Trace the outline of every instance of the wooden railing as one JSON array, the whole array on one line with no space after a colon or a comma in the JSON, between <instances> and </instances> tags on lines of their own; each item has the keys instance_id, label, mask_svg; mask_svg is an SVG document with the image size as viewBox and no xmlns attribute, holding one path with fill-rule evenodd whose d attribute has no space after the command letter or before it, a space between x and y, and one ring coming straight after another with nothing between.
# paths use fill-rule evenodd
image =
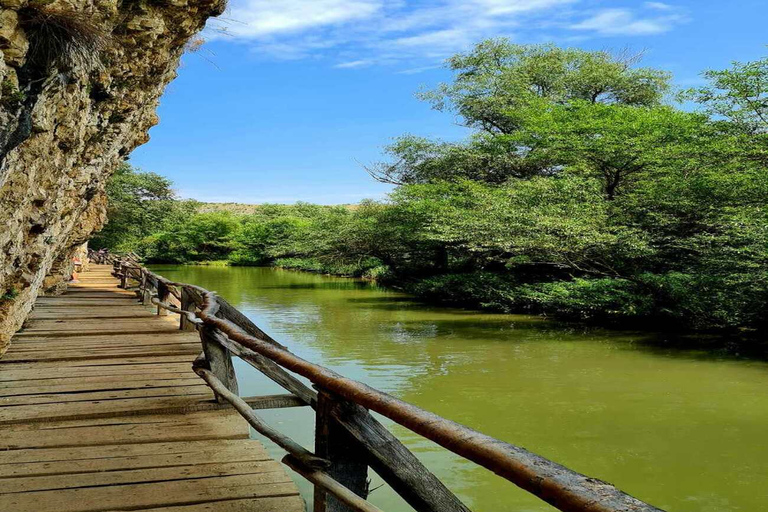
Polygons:
<instances>
[{"instance_id":1,"label":"wooden railing","mask_svg":"<svg viewBox=\"0 0 768 512\"><path fill-rule=\"evenodd\" d=\"M270 337L224 299L198 286L170 281L146 269L132 257L114 261L114 274L125 288L134 288L144 304L155 304L159 315L172 312L180 315L180 330L198 330L203 350L193 364L193 370L211 387L218 402L231 404L255 430L271 440L288 453L281 461L314 484L314 511L319 512L379 511L364 498L368 495L367 471L369 466L418 512L465 512L470 510L386 428L369 413L374 411L453 452L497 474L562 511L581 512L656 512L660 510L618 490L611 484L580 474L519 447L491 437L441 417L297 356ZM247 400L239 397L237 380L232 363L232 355L240 358L288 391L290 400L276 401L277 406L307 406L315 409L315 447L312 453L259 418ZM295 376L302 376L312 383L312 389Z\"/></svg>"}]
</instances>

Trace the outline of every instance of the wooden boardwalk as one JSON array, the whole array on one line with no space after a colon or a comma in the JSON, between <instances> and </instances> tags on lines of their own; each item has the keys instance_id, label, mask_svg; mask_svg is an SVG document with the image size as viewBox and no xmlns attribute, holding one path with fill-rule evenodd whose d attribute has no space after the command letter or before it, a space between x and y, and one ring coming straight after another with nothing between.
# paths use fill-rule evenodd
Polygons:
<instances>
[{"instance_id":1,"label":"wooden boardwalk","mask_svg":"<svg viewBox=\"0 0 768 512\"><path fill-rule=\"evenodd\" d=\"M14 337L12 345L0 363L0 512L76 512L152 510L159 512L241 512L304 512L304 503L282 466L268 455L261 443L249 439L248 425L235 411L213 402L211 390L192 372L191 363L201 349L198 333L178 330L178 316L156 316L149 308L138 303L135 294L117 288L117 280L110 275L112 266L94 265L64 296L39 298L26 327Z\"/></svg>"}]
</instances>

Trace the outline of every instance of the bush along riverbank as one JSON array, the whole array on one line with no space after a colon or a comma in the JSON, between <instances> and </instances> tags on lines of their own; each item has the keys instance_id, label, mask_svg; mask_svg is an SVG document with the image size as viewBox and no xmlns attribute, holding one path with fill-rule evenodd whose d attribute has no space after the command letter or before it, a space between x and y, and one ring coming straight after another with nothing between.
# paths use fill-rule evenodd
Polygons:
<instances>
[{"instance_id":1,"label":"bush along riverbank","mask_svg":"<svg viewBox=\"0 0 768 512\"><path fill-rule=\"evenodd\" d=\"M672 105L668 74L604 53L544 46L515 46L503 40L490 40L447 61L455 79L421 96L436 107L459 117L474 135L456 144L404 135L388 147L388 159L367 169L377 179L397 185L386 201L364 201L353 206L261 205L246 209L224 204L214 206L175 199L168 179L122 166L110 184L110 221L91 246L138 252L149 261L183 263L219 260L234 265L270 265L307 271L366 278L403 289L427 300L498 311L531 313L604 323L630 323L693 330L764 332L768 302L768 102L754 102L761 94L757 78L768 80L768 59L705 74L709 86L679 93L680 99L699 104L693 112Z\"/></svg>"}]
</instances>

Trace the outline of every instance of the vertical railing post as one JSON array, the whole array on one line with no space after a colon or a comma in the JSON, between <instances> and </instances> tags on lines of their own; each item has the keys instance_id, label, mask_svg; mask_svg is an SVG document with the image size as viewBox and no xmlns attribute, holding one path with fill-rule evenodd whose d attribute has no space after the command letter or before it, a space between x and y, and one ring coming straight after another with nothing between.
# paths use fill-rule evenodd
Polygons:
<instances>
[{"instance_id":1,"label":"vertical railing post","mask_svg":"<svg viewBox=\"0 0 768 512\"><path fill-rule=\"evenodd\" d=\"M181 286L181 290L180 309L186 311L195 312L196 304L193 299L191 294L185 286ZM194 331L196 328L194 324L189 321L186 315L182 314L180 317L180 330Z\"/></svg>"},{"instance_id":2,"label":"vertical railing post","mask_svg":"<svg viewBox=\"0 0 768 512\"><path fill-rule=\"evenodd\" d=\"M122 262L121 262L119 266L119 272L121 276L120 279L120 288L125 289L127 286L127 271L126 264Z\"/></svg>"},{"instance_id":3,"label":"vertical railing post","mask_svg":"<svg viewBox=\"0 0 768 512\"><path fill-rule=\"evenodd\" d=\"M315 454L320 457L330 461L331 465L325 471L337 481L355 493L363 498L367 498L369 488L367 476L367 464L363 456L363 450L357 449L356 442L344 428L333 418L332 409L341 399L322 389L318 389L318 399L316 409ZM314 494L314 512L353 512L354 510L320 488L315 485Z\"/></svg>"},{"instance_id":4,"label":"vertical railing post","mask_svg":"<svg viewBox=\"0 0 768 512\"><path fill-rule=\"evenodd\" d=\"M232 393L237 394L239 392L237 380L230 352L223 346L221 342L227 336L216 328L209 325L203 325L200 330L200 336L203 350L208 368ZM217 395L215 396L218 403L229 403Z\"/></svg>"},{"instance_id":5,"label":"vertical railing post","mask_svg":"<svg viewBox=\"0 0 768 512\"><path fill-rule=\"evenodd\" d=\"M167 304L169 299L170 293L169 287L162 280L158 280L157 286L157 290L158 300L163 303ZM158 305L157 308L157 316L164 316L168 315L168 311Z\"/></svg>"},{"instance_id":6,"label":"vertical railing post","mask_svg":"<svg viewBox=\"0 0 768 512\"><path fill-rule=\"evenodd\" d=\"M151 291L149 285L149 281L148 276L145 270L141 268L141 304L146 305L151 304Z\"/></svg>"}]
</instances>

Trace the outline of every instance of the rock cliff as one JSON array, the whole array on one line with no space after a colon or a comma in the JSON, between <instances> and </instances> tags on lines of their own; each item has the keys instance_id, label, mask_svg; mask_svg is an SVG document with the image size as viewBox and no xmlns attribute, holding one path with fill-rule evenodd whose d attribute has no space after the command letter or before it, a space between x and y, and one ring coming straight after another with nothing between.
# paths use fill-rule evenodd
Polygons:
<instances>
[{"instance_id":1,"label":"rock cliff","mask_svg":"<svg viewBox=\"0 0 768 512\"><path fill-rule=\"evenodd\" d=\"M222 13L225 0L0 0L0 227L0 354L5 350L12 334L19 328L43 287L57 288L68 275L72 256L93 231L101 227L105 219L104 181L132 149L148 140L147 130L158 121L155 111L160 94L172 79L186 44L204 25L208 18Z\"/></svg>"}]
</instances>

